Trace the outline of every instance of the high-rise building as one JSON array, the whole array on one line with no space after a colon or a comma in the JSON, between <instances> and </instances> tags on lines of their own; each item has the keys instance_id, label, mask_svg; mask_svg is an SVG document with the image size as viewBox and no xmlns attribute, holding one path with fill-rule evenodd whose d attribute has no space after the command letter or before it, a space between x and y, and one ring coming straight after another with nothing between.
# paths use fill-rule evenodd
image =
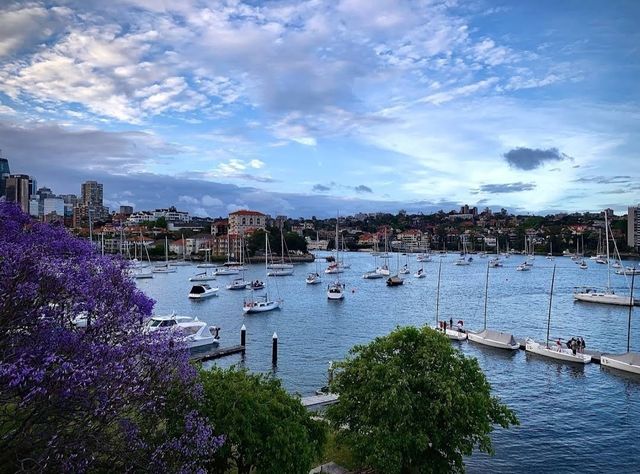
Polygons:
<instances>
[{"instance_id":1,"label":"high-rise building","mask_svg":"<svg viewBox=\"0 0 640 474\"><path fill-rule=\"evenodd\" d=\"M640 251L640 204L637 206L628 208L628 212L627 221L628 227L627 231L628 243L627 241L628 246Z\"/></svg>"},{"instance_id":2,"label":"high-rise building","mask_svg":"<svg viewBox=\"0 0 640 474\"><path fill-rule=\"evenodd\" d=\"M103 185L95 181L87 181L81 185L81 201L83 205L103 206Z\"/></svg>"},{"instance_id":3,"label":"high-rise building","mask_svg":"<svg viewBox=\"0 0 640 474\"><path fill-rule=\"evenodd\" d=\"M30 209L29 210L30 188L29 186L30 182L30 177L27 175L16 174L18 175L9 175L5 180L5 194L7 202L17 202L24 213L29 213Z\"/></svg>"},{"instance_id":4,"label":"high-rise building","mask_svg":"<svg viewBox=\"0 0 640 474\"><path fill-rule=\"evenodd\" d=\"M7 159L0 157L0 197L5 196L6 189L6 185L5 180L10 174L9 164Z\"/></svg>"},{"instance_id":5,"label":"high-rise building","mask_svg":"<svg viewBox=\"0 0 640 474\"><path fill-rule=\"evenodd\" d=\"M37 192L37 180L33 177L29 177L29 195L35 195Z\"/></svg>"}]
</instances>

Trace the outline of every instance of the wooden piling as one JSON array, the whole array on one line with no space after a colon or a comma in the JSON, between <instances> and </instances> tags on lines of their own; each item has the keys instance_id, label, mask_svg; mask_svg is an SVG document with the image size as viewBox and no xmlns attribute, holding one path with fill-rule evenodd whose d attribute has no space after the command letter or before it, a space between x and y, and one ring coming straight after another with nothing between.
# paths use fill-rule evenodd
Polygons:
<instances>
[{"instance_id":1,"label":"wooden piling","mask_svg":"<svg viewBox=\"0 0 640 474\"><path fill-rule=\"evenodd\" d=\"M278 353L278 336L276 332L275 331L272 337L272 364L273 366L277 366Z\"/></svg>"}]
</instances>

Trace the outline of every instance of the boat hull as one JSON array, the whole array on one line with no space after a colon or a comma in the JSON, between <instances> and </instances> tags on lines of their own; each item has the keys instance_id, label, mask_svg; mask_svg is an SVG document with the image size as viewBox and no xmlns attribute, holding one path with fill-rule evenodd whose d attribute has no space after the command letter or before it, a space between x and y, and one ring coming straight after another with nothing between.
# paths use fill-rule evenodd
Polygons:
<instances>
[{"instance_id":1,"label":"boat hull","mask_svg":"<svg viewBox=\"0 0 640 474\"><path fill-rule=\"evenodd\" d=\"M631 306L631 297L627 296L598 292L583 292L579 293L574 293L574 299L578 301L603 304L627 306ZM637 301L634 302L637 304Z\"/></svg>"},{"instance_id":2,"label":"boat hull","mask_svg":"<svg viewBox=\"0 0 640 474\"><path fill-rule=\"evenodd\" d=\"M569 349L561 349L549 348L531 340L526 340L525 351L535 354L556 360L573 363L586 364L591 362L591 356L586 354L580 354L578 353L574 355Z\"/></svg>"},{"instance_id":3,"label":"boat hull","mask_svg":"<svg viewBox=\"0 0 640 474\"><path fill-rule=\"evenodd\" d=\"M250 304L245 304L243 307L243 313L258 313L270 311L279 308L280 304L278 301L269 301L265 302L261 302Z\"/></svg>"},{"instance_id":4,"label":"boat hull","mask_svg":"<svg viewBox=\"0 0 640 474\"><path fill-rule=\"evenodd\" d=\"M294 272L293 269L278 269L280 270L275 270L267 272L267 276L288 276L293 275Z\"/></svg>"},{"instance_id":5,"label":"boat hull","mask_svg":"<svg viewBox=\"0 0 640 474\"><path fill-rule=\"evenodd\" d=\"M487 346L497 348L509 350L516 350L520 348L520 346L518 343L514 344L510 344L484 337L479 334L469 332L467 334L468 340L477 343Z\"/></svg>"},{"instance_id":6,"label":"boat hull","mask_svg":"<svg viewBox=\"0 0 640 474\"><path fill-rule=\"evenodd\" d=\"M640 365L637 365L623 362L612 358L606 355L601 355L601 365L619 370L636 374L640 375Z\"/></svg>"}]
</instances>

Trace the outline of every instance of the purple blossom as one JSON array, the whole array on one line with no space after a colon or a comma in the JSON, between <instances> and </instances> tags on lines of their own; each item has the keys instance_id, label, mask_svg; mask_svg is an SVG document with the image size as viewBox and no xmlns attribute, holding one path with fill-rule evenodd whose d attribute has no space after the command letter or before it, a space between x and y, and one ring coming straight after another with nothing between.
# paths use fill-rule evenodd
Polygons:
<instances>
[{"instance_id":1,"label":"purple blossom","mask_svg":"<svg viewBox=\"0 0 640 474\"><path fill-rule=\"evenodd\" d=\"M97 255L89 242L72 237L65 229L36 222L9 203L0 202L0 397L0 422L8 428L0 436L0 449L16 461L16 469L25 458L30 459L22 468L81 472L94 469L127 470L152 467L156 470L197 471L223 440L215 436L206 419L184 407L173 408L172 416L182 417L183 433L161 433L169 404L169 394L178 392L187 399L196 399L202 394L187 352L180 344L169 344L169 333L142 331L142 322L152 313L153 301L140 292L125 272L128 264L121 258ZM88 316L88 327L84 330L77 329L72 320L81 313Z\"/></svg>"}]
</instances>

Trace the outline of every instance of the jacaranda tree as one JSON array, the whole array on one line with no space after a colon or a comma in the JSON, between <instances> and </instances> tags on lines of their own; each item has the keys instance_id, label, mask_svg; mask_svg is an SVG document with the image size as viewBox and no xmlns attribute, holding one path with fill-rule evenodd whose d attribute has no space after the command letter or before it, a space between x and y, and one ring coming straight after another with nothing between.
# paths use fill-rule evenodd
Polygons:
<instances>
[{"instance_id":1,"label":"jacaranda tree","mask_svg":"<svg viewBox=\"0 0 640 474\"><path fill-rule=\"evenodd\" d=\"M198 399L202 394L186 350L163 332L148 333L142 330L143 319L151 314L153 302L139 291L126 275L126 262L117 258L99 256L88 242L74 238L62 228L36 222L12 204L0 202L0 463L6 470L69 471L138 471L193 472L198 470L224 441L215 435L207 420L196 411L170 401L178 392L185 399ZM87 329L78 329L72 320L83 315L87 318Z\"/></svg>"},{"instance_id":2,"label":"jacaranda tree","mask_svg":"<svg viewBox=\"0 0 640 474\"><path fill-rule=\"evenodd\" d=\"M337 441L347 443L360 464L388 474L459 472L464 471L463 456L472 454L474 447L487 452L492 451L490 434L495 424L505 427L518 422L516 415L491 394L491 388L475 359L466 357L452 346L447 338L428 327L420 328L407 327L398 329L365 345L354 347L346 360L336 365L336 375L330 386L331 391L339 394L339 402L327 409L327 414L338 434Z\"/></svg>"}]
</instances>

